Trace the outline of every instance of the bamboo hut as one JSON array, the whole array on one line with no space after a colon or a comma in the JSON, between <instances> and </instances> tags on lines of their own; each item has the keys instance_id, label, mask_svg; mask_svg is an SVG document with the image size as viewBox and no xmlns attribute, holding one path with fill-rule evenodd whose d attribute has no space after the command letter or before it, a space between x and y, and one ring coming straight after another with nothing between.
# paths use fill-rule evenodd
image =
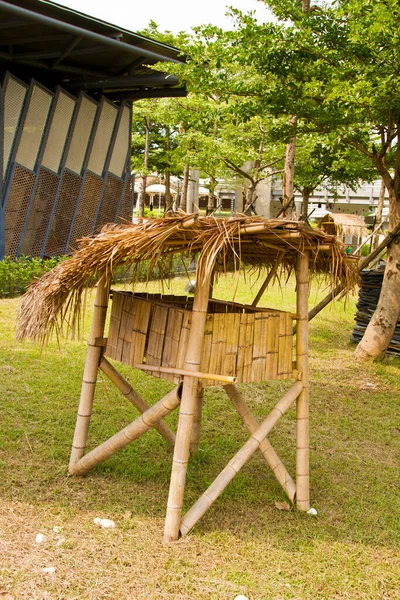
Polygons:
<instances>
[{"instance_id":1,"label":"bamboo hut","mask_svg":"<svg viewBox=\"0 0 400 600\"><path fill-rule=\"evenodd\" d=\"M352 250L361 245L362 241L370 234L363 219L359 215L340 213L333 213L328 211L324 216L319 219L318 223L320 228L328 234L339 236L346 245L346 247L351 247Z\"/></svg>"},{"instance_id":2,"label":"bamboo hut","mask_svg":"<svg viewBox=\"0 0 400 600\"><path fill-rule=\"evenodd\" d=\"M163 219L150 219L138 224L111 226L95 237L83 239L76 253L32 285L25 296L20 315L18 336L45 341L53 330L60 332L63 322L75 327L79 319L84 288L94 276L98 278L94 312L69 468L71 474L82 475L154 426L173 447L173 460L164 536L166 542L188 533L258 448L290 500L301 512L309 509L309 380L308 357L308 299L309 275L321 274L329 279L332 285L343 284L347 287L356 281L356 266L354 260L346 256L342 243L336 238L297 222L240 216L229 219L181 215ZM189 511L182 516L182 509L187 467L191 452L196 452L199 444L203 390L206 385L222 385L250 433L248 440ZM122 263L128 265L134 282L140 262L147 261L149 274L156 264L165 275L171 272L171 257L182 254L197 257L196 288L194 300L178 296L109 291L113 270ZM96 382L99 368L142 414L136 420L95 449L85 453ZM213 297L213 279L219 273L238 269L243 265L265 272L266 276L251 305L223 302ZM291 379L292 385L268 415L259 423L251 413L236 383L278 379ZM110 358L123 362L175 383L175 388L153 406L148 406L112 364ZM293 402L296 402L296 473L293 479L268 440L268 434ZM260 299L273 277L295 272L297 284L297 304L295 313L259 306ZM177 432L172 432L162 419L180 405ZM109 330L106 336L105 325L110 295L112 299ZM295 350L293 354L293 324L296 331Z\"/></svg>"}]
</instances>

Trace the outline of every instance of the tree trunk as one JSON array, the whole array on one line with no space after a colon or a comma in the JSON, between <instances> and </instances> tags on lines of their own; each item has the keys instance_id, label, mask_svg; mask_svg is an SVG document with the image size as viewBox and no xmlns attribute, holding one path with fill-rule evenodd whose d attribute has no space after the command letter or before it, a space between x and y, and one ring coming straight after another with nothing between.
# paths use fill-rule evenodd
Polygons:
<instances>
[{"instance_id":1,"label":"tree trunk","mask_svg":"<svg viewBox=\"0 0 400 600\"><path fill-rule=\"evenodd\" d=\"M252 180L249 186L246 191L246 199L243 213L250 216L253 209L253 205L256 199L255 196L256 184L258 183L254 180Z\"/></svg>"},{"instance_id":2,"label":"tree trunk","mask_svg":"<svg viewBox=\"0 0 400 600\"><path fill-rule=\"evenodd\" d=\"M377 307L355 352L356 358L364 359L369 358L379 358L384 354L391 340L398 321L400 317L400 237L396 237L388 248L386 266L380 295ZM384 181L389 194L389 227L391 231L400 221L400 141L398 138L396 152L396 162L394 170L394 180L390 175L384 163L384 159L378 155L374 155L374 162Z\"/></svg>"},{"instance_id":3,"label":"tree trunk","mask_svg":"<svg viewBox=\"0 0 400 600\"><path fill-rule=\"evenodd\" d=\"M184 173L180 202L180 209L184 211L185 212L187 212L187 196L188 192L189 176L189 171L190 169L189 164L185 164L184 167Z\"/></svg>"},{"instance_id":4,"label":"tree trunk","mask_svg":"<svg viewBox=\"0 0 400 600\"><path fill-rule=\"evenodd\" d=\"M172 210L172 200L170 182L170 170L166 168L165 173L165 182L164 180L165 186L165 212L166 214L171 212Z\"/></svg>"},{"instance_id":5,"label":"tree trunk","mask_svg":"<svg viewBox=\"0 0 400 600\"><path fill-rule=\"evenodd\" d=\"M144 120L145 120L145 138L144 161L144 171L145 173L142 177L142 189L139 193L138 204L138 215L141 219L144 215L145 197L146 193L147 181L147 174L149 166L149 159L150 137L150 130L151 124L150 117L146 116Z\"/></svg>"},{"instance_id":6,"label":"tree trunk","mask_svg":"<svg viewBox=\"0 0 400 600\"><path fill-rule=\"evenodd\" d=\"M311 193L309 188L303 188L302 191L302 205L301 220L306 221L308 216L309 202L310 195Z\"/></svg>"},{"instance_id":7,"label":"tree trunk","mask_svg":"<svg viewBox=\"0 0 400 600\"><path fill-rule=\"evenodd\" d=\"M380 192L378 201L375 221L374 226L375 230L382 222L382 216L384 201L386 186L382 177L381 182ZM371 242L371 250L373 250L378 246L379 242L379 231L374 236Z\"/></svg>"},{"instance_id":8,"label":"tree trunk","mask_svg":"<svg viewBox=\"0 0 400 600\"><path fill-rule=\"evenodd\" d=\"M294 196L294 167L296 143L296 136L295 134L291 137L290 142L286 146L286 151L283 181L283 205L285 206ZM291 218L293 214L291 207L285 210L283 217ZM292 116L289 121L289 125L295 125L297 120L297 116Z\"/></svg>"},{"instance_id":9,"label":"tree trunk","mask_svg":"<svg viewBox=\"0 0 400 600\"><path fill-rule=\"evenodd\" d=\"M147 178L144 174L141 179L141 188L139 191L137 206L138 206L138 216L139 218L143 218L144 214L145 198L145 192L147 185Z\"/></svg>"},{"instance_id":10,"label":"tree trunk","mask_svg":"<svg viewBox=\"0 0 400 600\"><path fill-rule=\"evenodd\" d=\"M216 201L215 190L217 183L216 179L212 174L210 177L209 192L208 201L206 211L206 216L207 216L215 211L216 205Z\"/></svg>"}]
</instances>

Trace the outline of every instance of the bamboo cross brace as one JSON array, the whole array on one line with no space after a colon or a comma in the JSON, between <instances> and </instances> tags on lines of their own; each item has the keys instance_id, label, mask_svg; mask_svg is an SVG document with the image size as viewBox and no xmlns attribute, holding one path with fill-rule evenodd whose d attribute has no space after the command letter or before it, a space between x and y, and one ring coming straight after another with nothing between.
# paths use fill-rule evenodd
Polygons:
<instances>
[{"instance_id":1,"label":"bamboo cross brace","mask_svg":"<svg viewBox=\"0 0 400 600\"><path fill-rule=\"evenodd\" d=\"M296 487L292 478L267 438L260 443L260 450L265 460L270 467L273 473L285 492L289 499L293 504L296 493ZM239 391L236 385L231 384L223 386L227 394L250 433L254 433L259 426L258 421L251 412L242 395Z\"/></svg>"},{"instance_id":2,"label":"bamboo cross brace","mask_svg":"<svg viewBox=\"0 0 400 600\"><path fill-rule=\"evenodd\" d=\"M84 456L77 462L70 467L71 474L78 475L82 475L111 456L142 435L178 406L181 399L182 384L179 385L122 430L110 438L105 442Z\"/></svg>"},{"instance_id":3,"label":"bamboo cross brace","mask_svg":"<svg viewBox=\"0 0 400 600\"><path fill-rule=\"evenodd\" d=\"M150 408L143 398L134 390L130 384L114 367L103 355L100 365L100 368L103 372L110 380L129 401L142 413L146 411ZM175 443L175 435L166 424L160 421L160 422L153 426L172 447Z\"/></svg>"},{"instance_id":4,"label":"bamboo cross brace","mask_svg":"<svg viewBox=\"0 0 400 600\"><path fill-rule=\"evenodd\" d=\"M255 307L259 302L270 282L276 273L285 255L286 251L279 251L275 264L269 272L265 280L255 298L252 303L252 306Z\"/></svg>"},{"instance_id":5,"label":"bamboo cross brace","mask_svg":"<svg viewBox=\"0 0 400 600\"><path fill-rule=\"evenodd\" d=\"M303 390L303 385L301 381L297 381L286 393L279 401L266 418L252 434L250 438L231 460L228 464L199 499L186 514L182 519L180 531L182 536L187 534L215 501L239 471L259 447L261 443L266 437L281 417Z\"/></svg>"}]
</instances>

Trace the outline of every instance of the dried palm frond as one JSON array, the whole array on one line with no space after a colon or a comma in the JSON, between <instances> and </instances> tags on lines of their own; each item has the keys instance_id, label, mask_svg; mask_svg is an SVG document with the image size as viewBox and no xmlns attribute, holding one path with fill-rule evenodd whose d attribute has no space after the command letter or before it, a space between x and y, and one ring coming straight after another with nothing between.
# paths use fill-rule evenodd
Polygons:
<instances>
[{"instance_id":1,"label":"dried palm frond","mask_svg":"<svg viewBox=\"0 0 400 600\"><path fill-rule=\"evenodd\" d=\"M115 269L122 264L130 267L130 273L133 282L137 279L139 264L146 260L148 276L157 264L165 277L171 275L172 262L170 258L176 254L198 255L197 277L197 285L201 285L210 271L225 272L238 269L242 264L257 268L272 268L278 259L282 264L282 269L289 273L295 266L299 252L310 251L310 274L321 274L327 277L332 285L343 283L350 288L357 280L358 275L355 260L345 255L345 246L334 236L330 236L319 230L313 230L298 221L268 220L258 217L239 216L227 219L186 215L158 219L146 219L142 223L106 226L96 237L82 239L79 248L73 255L31 285L23 299L19 320L17 339L27 337L44 341L53 330L59 331L63 322L72 328L76 326L82 306L82 293L87 286L102 274L109 280Z\"/></svg>"}]
</instances>

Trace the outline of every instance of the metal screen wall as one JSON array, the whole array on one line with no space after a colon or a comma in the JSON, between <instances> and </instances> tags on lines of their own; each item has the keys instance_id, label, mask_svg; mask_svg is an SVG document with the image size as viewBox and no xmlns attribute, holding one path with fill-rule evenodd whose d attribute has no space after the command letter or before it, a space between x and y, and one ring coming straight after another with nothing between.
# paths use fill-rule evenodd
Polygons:
<instances>
[{"instance_id":1,"label":"metal screen wall","mask_svg":"<svg viewBox=\"0 0 400 600\"><path fill-rule=\"evenodd\" d=\"M95 102L86 96L82 95L78 104L76 120L74 124L65 166L70 170L81 175L85 157L87 152L89 141L98 106Z\"/></svg>"},{"instance_id":2,"label":"metal screen wall","mask_svg":"<svg viewBox=\"0 0 400 600\"><path fill-rule=\"evenodd\" d=\"M5 177L9 160L18 128L19 123L28 88L29 87L13 77L7 74L4 91L4 110L3 141L3 177Z\"/></svg>"},{"instance_id":3,"label":"metal screen wall","mask_svg":"<svg viewBox=\"0 0 400 600\"><path fill-rule=\"evenodd\" d=\"M104 98L98 103L82 93L77 101L60 87L54 95L34 81L28 87L9 74L5 80L3 111L4 135L4 165L9 167L1 198L5 215L5 234L0 234L5 246L5 253L13 258L20 255L37 256L57 256L72 251L79 238L91 235L109 221L131 220L133 205L132 183L128 168L130 153L131 125L131 108L124 103L119 107Z\"/></svg>"},{"instance_id":4,"label":"metal screen wall","mask_svg":"<svg viewBox=\"0 0 400 600\"><path fill-rule=\"evenodd\" d=\"M97 175L102 176L105 165L106 158L109 148L118 112L117 106L103 99L100 108L100 112L88 163L88 169Z\"/></svg>"},{"instance_id":5,"label":"metal screen wall","mask_svg":"<svg viewBox=\"0 0 400 600\"><path fill-rule=\"evenodd\" d=\"M29 101L22 127L16 155L16 162L20 165L32 171L34 170L50 107L51 102L53 97L51 93L44 90L36 84L31 84Z\"/></svg>"},{"instance_id":6,"label":"metal screen wall","mask_svg":"<svg viewBox=\"0 0 400 600\"><path fill-rule=\"evenodd\" d=\"M69 130L71 123L76 101L61 90L54 100L55 104L53 115L43 154L42 165L54 172L58 173Z\"/></svg>"}]
</instances>

